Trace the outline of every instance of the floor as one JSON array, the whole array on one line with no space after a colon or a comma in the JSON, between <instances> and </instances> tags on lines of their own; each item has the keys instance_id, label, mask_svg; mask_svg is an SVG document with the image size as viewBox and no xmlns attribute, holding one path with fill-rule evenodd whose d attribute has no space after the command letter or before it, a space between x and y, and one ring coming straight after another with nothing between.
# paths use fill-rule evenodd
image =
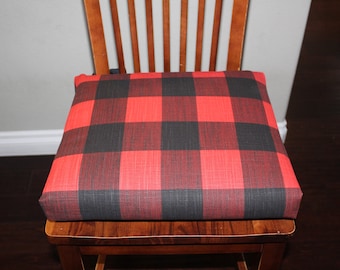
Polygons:
<instances>
[{"instance_id":1,"label":"floor","mask_svg":"<svg viewBox=\"0 0 340 270\"><path fill-rule=\"evenodd\" d=\"M340 11L340 2L336 0L313 0L312 6L287 116L289 132L286 142L286 146L303 191L304 196L297 222L297 232L289 243L282 265L282 270L307 269L340 269L340 153ZM56 251L47 241L44 235L44 216L37 202L54 156L37 156L35 157L5 157L0 159L0 268L8 270L13 269L61 269ZM141 264L160 261L165 263L164 269L175 267L186 259L191 265L191 269L198 269L204 263L219 270L223 260L221 256L201 257L147 258L141 258ZM124 262L134 263L133 269L137 268L136 258L116 258L116 262L124 267ZM226 266L225 269L233 269Z\"/></svg>"}]
</instances>

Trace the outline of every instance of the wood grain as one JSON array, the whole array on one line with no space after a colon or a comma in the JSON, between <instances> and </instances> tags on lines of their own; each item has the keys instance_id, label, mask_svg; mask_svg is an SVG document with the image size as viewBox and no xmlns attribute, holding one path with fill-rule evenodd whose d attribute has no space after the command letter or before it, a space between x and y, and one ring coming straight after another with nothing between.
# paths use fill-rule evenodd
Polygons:
<instances>
[{"instance_id":1,"label":"wood grain","mask_svg":"<svg viewBox=\"0 0 340 270\"><path fill-rule=\"evenodd\" d=\"M234 1L233 11L230 32L230 37L228 53L227 70L240 70L241 68L242 59L243 51L244 35L246 28L247 16L249 1L247 0L242 0L238 1Z\"/></svg>"},{"instance_id":2,"label":"wood grain","mask_svg":"<svg viewBox=\"0 0 340 270\"><path fill-rule=\"evenodd\" d=\"M146 20L147 32L148 52L148 58L149 72L153 72L155 71L155 67L154 40L153 21L152 4L152 0L147 0L145 1L146 9Z\"/></svg>"},{"instance_id":3,"label":"wood grain","mask_svg":"<svg viewBox=\"0 0 340 270\"><path fill-rule=\"evenodd\" d=\"M147 245L152 244L196 244L194 243L219 244L232 242L235 243L260 242L259 238L264 236L273 240L291 236L295 230L295 225L293 220L261 220L243 221L173 221L172 222L164 221L106 222L59 222L47 221L46 226L46 233L53 244L67 244L70 238L85 238L85 240L96 237L96 243L115 244L126 244L126 243ZM77 243L81 243L84 239L78 239Z\"/></svg>"},{"instance_id":4,"label":"wood grain","mask_svg":"<svg viewBox=\"0 0 340 270\"><path fill-rule=\"evenodd\" d=\"M170 4L169 0L163 0L163 48L164 66L164 70L165 72L169 72L171 67L170 62L171 57L170 54Z\"/></svg>"},{"instance_id":5,"label":"wood grain","mask_svg":"<svg viewBox=\"0 0 340 270\"><path fill-rule=\"evenodd\" d=\"M111 16L114 32L114 36L115 40L118 63L118 68L120 73L126 73L125 63L124 58L122 40L121 36L120 25L118 17L117 1L115 0L110 0ZM99 71L95 70L97 74L101 74ZM105 74L107 73L102 73Z\"/></svg>"},{"instance_id":6,"label":"wood grain","mask_svg":"<svg viewBox=\"0 0 340 270\"><path fill-rule=\"evenodd\" d=\"M85 9L87 16L87 21L92 50L93 62L94 62L95 70L97 74L109 74L109 68L105 40L101 14L100 9L99 1L84 1L84 2Z\"/></svg>"},{"instance_id":7,"label":"wood grain","mask_svg":"<svg viewBox=\"0 0 340 270\"><path fill-rule=\"evenodd\" d=\"M134 70L135 74L140 72L140 58L139 53L138 36L137 25L135 7L134 0L128 0L129 21L130 23L130 32L132 48Z\"/></svg>"},{"instance_id":8,"label":"wood grain","mask_svg":"<svg viewBox=\"0 0 340 270\"><path fill-rule=\"evenodd\" d=\"M205 13L205 0L199 0L198 13L197 23L196 40L196 49L195 66L195 70L197 71L201 70L202 55L203 43L203 33Z\"/></svg>"}]
</instances>

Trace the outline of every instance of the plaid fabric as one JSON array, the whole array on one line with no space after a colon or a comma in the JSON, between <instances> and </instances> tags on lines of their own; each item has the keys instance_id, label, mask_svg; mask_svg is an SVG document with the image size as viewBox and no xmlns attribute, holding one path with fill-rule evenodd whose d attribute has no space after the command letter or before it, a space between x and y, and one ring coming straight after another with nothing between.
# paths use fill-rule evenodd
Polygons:
<instances>
[{"instance_id":1,"label":"plaid fabric","mask_svg":"<svg viewBox=\"0 0 340 270\"><path fill-rule=\"evenodd\" d=\"M266 90L265 79L263 73L243 72L194 72L190 73L158 73L93 76L82 75L76 78L76 94L65 127L64 136L54 161L40 201L48 220L187 220L233 219L295 218L299 209L302 193L279 135L275 119Z\"/></svg>"}]
</instances>

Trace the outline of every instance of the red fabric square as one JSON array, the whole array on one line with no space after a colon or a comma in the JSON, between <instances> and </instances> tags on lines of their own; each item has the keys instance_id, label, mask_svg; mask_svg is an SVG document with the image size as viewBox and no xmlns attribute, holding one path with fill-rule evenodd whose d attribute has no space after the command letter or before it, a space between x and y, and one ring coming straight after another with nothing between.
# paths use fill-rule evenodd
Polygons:
<instances>
[{"instance_id":1,"label":"red fabric square","mask_svg":"<svg viewBox=\"0 0 340 270\"><path fill-rule=\"evenodd\" d=\"M233 149L238 149L238 140L234 123L214 122L199 122L199 132L200 148L203 150L212 150Z\"/></svg>"},{"instance_id":2,"label":"red fabric square","mask_svg":"<svg viewBox=\"0 0 340 270\"><path fill-rule=\"evenodd\" d=\"M166 96L168 97L163 97L163 108L162 112L163 116L163 121L197 121L197 116L196 99L197 98L188 96L174 97L169 96L171 97Z\"/></svg>"},{"instance_id":3,"label":"red fabric square","mask_svg":"<svg viewBox=\"0 0 340 270\"><path fill-rule=\"evenodd\" d=\"M279 162L280 168L282 172L284 184L285 189L286 188L294 188L298 189L299 187L298 181L297 180L291 163L289 158L285 155L278 153L277 156Z\"/></svg>"},{"instance_id":4,"label":"red fabric square","mask_svg":"<svg viewBox=\"0 0 340 270\"><path fill-rule=\"evenodd\" d=\"M79 190L110 190L119 188L119 174L120 156L120 152L101 152L97 153L89 153L84 155L81 166L79 178Z\"/></svg>"},{"instance_id":5,"label":"red fabric square","mask_svg":"<svg viewBox=\"0 0 340 270\"><path fill-rule=\"evenodd\" d=\"M125 121L126 109L127 98L110 98L106 99L100 99L95 101L95 104L93 109L92 120L91 124L94 125L112 123L119 122L123 122Z\"/></svg>"},{"instance_id":6,"label":"red fabric square","mask_svg":"<svg viewBox=\"0 0 340 270\"><path fill-rule=\"evenodd\" d=\"M56 157L57 158L64 156L70 155L81 154L83 153L86 143L89 127L86 126L86 127L74 129L68 131L64 133L61 144L57 152Z\"/></svg>"},{"instance_id":7,"label":"red fabric square","mask_svg":"<svg viewBox=\"0 0 340 270\"><path fill-rule=\"evenodd\" d=\"M240 155L240 152L236 150L207 150L205 151L201 151L201 165L202 183L202 187L204 190L221 189L242 189L244 188L242 167Z\"/></svg>"},{"instance_id":8,"label":"red fabric square","mask_svg":"<svg viewBox=\"0 0 340 270\"><path fill-rule=\"evenodd\" d=\"M217 96L198 96L197 99L197 107L198 121L222 122L234 122L234 116L232 108L231 101L229 97Z\"/></svg>"},{"instance_id":9,"label":"red fabric square","mask_svg":"<svg viewBox=\"0 0 340 270\"><path fill-rule=\"evenodd\" d=\"M121 153L120 173L120 177L119 190L161 190L161 151L125 151Z\"/></svg>"},{"instance_id":10,"label":"red fabric square","mask_svg":"<svg viewBox=\"0 0 340 270\"><path fill-rule=\"evenodd\" d=\"M273 139L273 141L275 145L275 151L278 153L280 153L287 156L287 153L284 144L282 142L282 138L281 140L280 134L277 128L270 128L270 132Z\"/></svg>"},{"instance_id":11,"label":"red fabric square","mask_svg":"<svg viewBox=\"0 0 340 270\"><path fill-rule=\"evenodd\" d=\"M264 108L267 120L267 124L271 127L275 129L277 129L277 123L272 107L269 103L265 102L262 103Z\"/></svg>"},{"instance_id":12,"label":"red fabric square","mask_svg":"<svg viewBox=\"0 0 340 270\"><path fill-rule=\"evenodd\" d=\"M271 103L270 100L267 90L267 88L265 82L265 78L264 74L258 73L259 74L255 75L257 82L257 86L258 90L257 90L260 94L261 98L263 102Z\"/></svg>"},{"instance_id":13,"label":"red fabric square","mask_svg":"<svg viewBox=\"0 0 340 270\"><path fill-rule=\"evenodd\" d=\"M283 178L281 173L280 166L276 152L244 150L240 151L241 155L242 164L244 181L244 188L249 189L282 188L284 187Z\"/></svg>"},{"instance_id":14,"label":"red fabric square","mask_svg":"<svg viewBox=\"0 0 340 270\"><path fill-rule=\"evenodd\" d=\"M92 99L91 101L87 101L79 103L75 105L73 105L69 113L65 126L65 132L66 132L72 129L89 126L91 122L92 114L94 105L94 101Z\"/></svg>"},{"instance_id":15,"label":"red fabric square","mask_svg":"<svg viewBox=\"0 0 340 270\"><path fill-rule=\"evenodd\" d=\"M70 191L77 191L79 182L79 175L83 154L74 155L66 156L55 159L51 167L50 173L46 182L43 192Z\"/></svg>"},{"instance_id":16,"label":"red fabric square","mask_svg":"<svg viewBox=\"0 0 340 270\"><path fill-rule=\"evenodd\" d=\"M78 87L81 83L86 82L95 81L99 81L101 76L99 75L90 75L92 76L88 75L83 74L76 76L74 79L75 86Z\"/></svg>"},{"instance_id":17,"label":"red fabric square","mask_svg":"<svg viewBox=\"0 0 340 270\"><path fill-rule=\"evenodd\" d=\"M162 170L161 174L162 180L162 190L183 189L201 189L200 155L200 151L190 150L175 150L169 151L163 150L161 154L162 156Z\"/></svg>"},{"instance_id":18,"label":"red fabric square","mask_svg":"<svg viewBox=\"0 0 340 270\"><path fill-rule=\"evenodd\" d=\"M127 101L127 106L126 113L125 122L129 123L130 122L162 122L162 97L129 97Z\"/></svg>"},{"instance_id":19,"label":"red fabric square","mask_svg":"<svg viewBox=\"0 0 340 270\"><path fill-rule=\"evenodd\" d=\"M147 96L162 96L162 85L161 74L157 73L151 73L147 75L143 74L131 74L131 79L129 87L129 97L140 96L140 97Z\"/></svg>"},{"instance_id":20,"label":"red fabric square","mask_svg":"<svg viewBox=\"0 0 340 270\"><path fill-rule=\"evenodd\" d=\"M152 72L148 73L134 73L130 74L130 77L131 81L141 79L161 79L163 74L164 73L156 72Z\"/></svg>"},{"instance_id":21,"label":"red fabric square","mask_svg":"<svg viewBox=\"0 0 340 270\"><path fill-rule=\"evenodd\" d=\"M93 82L84 83L78 86L75 91L76 91L76 96L75 94L74 99L72 105L73 106L79 103L88 101L92 101L96 98L98 82L97 81L93 81Z\"/></svg>"},{"instance_id":22,"label":"red fabric square","mask_svg":"<svg viewBox=\"0 0 340 270\"><path fill-rule=\"evenodd\" d=\"M79 206L79 196L78 190L66 191L62 190L60 191L56 191L45 193L43 193L39 201L48 219L53 220L82 220L81 212Z\"/></svg>"},{"instance_id":23,"label":"red fabric square","mask_svg":"<svg viewBox=\"0 0 340 270\"><path fill-rule=\"evenodd\" d=\"M286 217L296 217L298 213L299 209L303 194L299 186L295 188L286 188L285 191L285 203L286 205L283 216L284 215Z\"/></svg>"},{"instance_id":24,"label":"red fabric square","mask_svg":"<svg viewBox=\"0 0 340 270\"><path fill-rule=\"evenodd\" d=\"M227 82L223 72L220 74L224 77L214 77L209 79L204 77L194 77L195 89L197 97L198 96L230 96L229 92Z\"/></svg>"},{"instance_id":25,"label":"red fabric square","mask_svg":"<svg viewBox=\"0 0 340 270\"><path fill-rule=\"evenodd\" d=\"M259 83L260 83L264 85L266 85L266 80L265 76L263 72L253 72L254 79Z\"/></svg>"},{"instance_id":26,"label":"red fabric square","mask_svg":"<svg viewBox=\"0 0 340 270\"><path fill-rule=\"evenodd\" d=\"M129 151L150 150L161 150L161 142L162 122L139 122L137 123L126 123L124 126L124 131L122 151Z\"/></svg>"},{"instance_id":27,"label":"red fabric square","mask_svg":"<svg viewBox=\"0 0 340 270\"><path fill-rule=\"evenodd\" d=\"M257 124L268 125L267 120L266 113L263 107L263 102L260 100L255 99L251 98L231 98L233 105L234 103L233 110L234 114L235 122L242 123L250 123Z\"/></svg>"}]
</instances>

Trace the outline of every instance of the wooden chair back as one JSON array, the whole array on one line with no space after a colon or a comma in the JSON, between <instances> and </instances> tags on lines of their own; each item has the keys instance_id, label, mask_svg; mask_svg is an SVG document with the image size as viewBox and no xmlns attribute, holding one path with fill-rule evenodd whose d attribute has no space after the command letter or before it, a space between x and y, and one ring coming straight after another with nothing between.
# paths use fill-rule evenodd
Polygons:
<instances>
[{"instance_id":1,"label":"wooden chair back","mask_svg":"<svg viewBox=\"0 0 340 270\"><path fill-rule=\"evenodd\" d=\"M141 56L139 48L140 33L138 30L135 2L134 0L126 0L128 8L129 22L129 29L120 27L120 18L118 13L117 0L109 0L114 36L116 51L120 73L126 73L126 58L125 60L122 38L122 31L130 31L133 65L133 72L141 72L140 60ZM146 35L148 56L148 72L155 72L155 42L163 41L164 72L170 72L170 51L171 38L170 40L171 17L170 0L162 0L163 37L155 37L154 32L154 16L152 0L145 0ZM109 74L110 71L104 30L99 0L84 0L86 14L95 70L95 74ZM198 8L196 34L195 71L201 71L204 27L206 16L207 5L214 4L214 11L210 44L210 51L209 70L216 70L216 63L220 34L220 30L222 15L222 6L226 1L220 0L212 1L198 0ZM226 65L226 70L240 70L248 7L248 0L233 0L230 28L228 54ZM179 71L187 71L186 59L188 50L192 50L192 47L188 48L187 44L188 36L188 13L189 0L181 0L180 6L181 10L180 15L180 28Z\"/></svg>"}]
</instances>

